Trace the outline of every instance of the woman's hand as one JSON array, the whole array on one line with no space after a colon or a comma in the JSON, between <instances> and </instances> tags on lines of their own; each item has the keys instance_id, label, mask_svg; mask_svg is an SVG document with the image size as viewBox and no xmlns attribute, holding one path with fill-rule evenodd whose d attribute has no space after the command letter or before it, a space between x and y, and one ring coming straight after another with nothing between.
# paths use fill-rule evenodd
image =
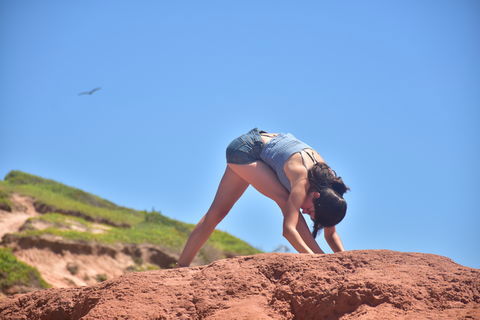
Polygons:
<instances>
[{"instance_id":1,"label":"woman's hand","mask_svg":"<svg viewBox=\"0 0 480 320\"><path fill-rule=\"evenodd\" d=\"M299 253L308 253L312 254L315 253L313 250L308 247L296 229L284 224L283 233L283 235L290 243Z\"/></svg>"}]
</instances>

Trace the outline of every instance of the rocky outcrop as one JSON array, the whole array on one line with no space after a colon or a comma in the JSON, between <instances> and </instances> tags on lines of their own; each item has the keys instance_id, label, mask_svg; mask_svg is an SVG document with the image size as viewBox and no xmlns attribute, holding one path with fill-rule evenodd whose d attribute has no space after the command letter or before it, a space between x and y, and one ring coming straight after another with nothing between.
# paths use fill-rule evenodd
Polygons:
<instances>
[{"instance_id":1,"label":"rocky outcrop","mask_svg":"<svg viewBox=\"0 0 480 320\"><path fill-rule=\"evenodd\" d=\"M480 270L463 267L444 257L428 254L375 250L371 251L353 251L328 255L284 254L263 254L219 260L206 266L132 273L88 287L64 289L48 289L13 297L0 302L0 319L7 319L215 319L394 319L480 319Z\"/></svg>"}]
</instances>

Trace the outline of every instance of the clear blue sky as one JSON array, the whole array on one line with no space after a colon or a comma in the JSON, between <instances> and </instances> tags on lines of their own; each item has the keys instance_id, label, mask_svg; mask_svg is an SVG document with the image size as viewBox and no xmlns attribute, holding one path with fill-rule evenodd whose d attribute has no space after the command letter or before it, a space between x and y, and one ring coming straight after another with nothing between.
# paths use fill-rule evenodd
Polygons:
<instances>
[{"instance_id":1,"label":"clear blue sky","mask_svg":"<svg viewBox=\"0 0 480 320\"><path fill-rule=\"evenodd\" d=\"M254 127L273 132L290 132L314 147L350 186L348 215L338 228L347 249L387 249L441 254L467 266L480 268L479 149L480 65L480 3L474 0L346 1L30 1L0 0L0 177L15 169L50 178L104 197L118 204L142 210L154 208L173 218L195 224L209 207L225 167L225 148L232 139ZM219 227L268 252L287 242L282 236L282 216L275 204L250 187ZM103 89L90 96L77 94L99 86ZM319 237L320 246L327 248L323 237Z\"/></svg>"}]
</instances>

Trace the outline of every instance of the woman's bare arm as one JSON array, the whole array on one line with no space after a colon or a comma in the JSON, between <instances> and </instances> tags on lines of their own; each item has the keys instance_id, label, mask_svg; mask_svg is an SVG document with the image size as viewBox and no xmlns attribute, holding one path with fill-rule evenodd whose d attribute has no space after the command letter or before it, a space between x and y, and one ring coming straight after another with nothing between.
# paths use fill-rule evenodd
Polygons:
<instances>
[{"instance_id":1,"label":"woman's bare arm","mask_svg":"<svg viewBox=\"0 0 480 320\"><path fill-rule=\"evenodd\" d=\"M286 165L285 171L291 185L291 189L287 204L286 212L284 212L284 236L290 241L289 236L295 240L291 234L300 238L302 243L309 247L307 252L314 253L323 253L323 252L313 237L304 219L299 210L307 195L309 184L308 186L307 171L300 158L295 162L291 162Z\"/></svg>"},{"instance_id":2,"label":"woman's bare arm","mask_svg":"<svg viewBox=\"0 0 480 320\"><path fill-rule=\"evenodd\" d=\"M300 213L297 225L297 230L302 238L314 253L318 253L322 254L324 253L316 241L313 237L304 218Z\"/></svg>"},{"instance_id":3,"label":"woman's bare arm","mask_svg":"<svg viewBox=\"0 0 480 320\"><path fill-rule=\"evenodd\" d=\"M332 250L332 251L337 252L341 252L345 251L344 247L339 235L336 231L336 230L335 226L331 227L325 227L324 230L324 235L327 242Z\"/></svg>"},{"instance_id":4,"label":"woman's bare arm","mask_svg":"<svg viewBox=\"0 0 480 320\"><path fill-rule=\"evenodd\" d=\"M290 195L285 208L282 209L284 216L283 231L283 235L299 253L315 253L305 242L297 229L297 225L299 222L299 215L300 217L299 209L301 204L303 200L302 195L302 191L298 189L292 188Z\"/></svg>"}]
</instances>

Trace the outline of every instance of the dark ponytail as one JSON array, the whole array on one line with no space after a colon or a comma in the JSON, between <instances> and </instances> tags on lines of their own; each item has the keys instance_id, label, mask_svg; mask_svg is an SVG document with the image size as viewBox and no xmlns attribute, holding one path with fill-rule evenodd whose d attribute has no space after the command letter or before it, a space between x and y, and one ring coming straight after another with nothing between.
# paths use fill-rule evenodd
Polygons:
<instances>
[{"instance_id":1,"label":"dark ponytail","mask_svg":"<svg viewBox=\"0 0 480 320\"><path fill-rule=\"evenodd\" d=\"M315 199L314 198L315 216L312 234L314 238L323 227L329 227L334 226L342 220L346 214L347 204L343 196L349 189L344 183L341 177L337 177L336 173L325 163L316 163L308 172L308 176L310 187L310 192L316 191L320 193L320 197Z\"/></svg>"}]
</instances>

